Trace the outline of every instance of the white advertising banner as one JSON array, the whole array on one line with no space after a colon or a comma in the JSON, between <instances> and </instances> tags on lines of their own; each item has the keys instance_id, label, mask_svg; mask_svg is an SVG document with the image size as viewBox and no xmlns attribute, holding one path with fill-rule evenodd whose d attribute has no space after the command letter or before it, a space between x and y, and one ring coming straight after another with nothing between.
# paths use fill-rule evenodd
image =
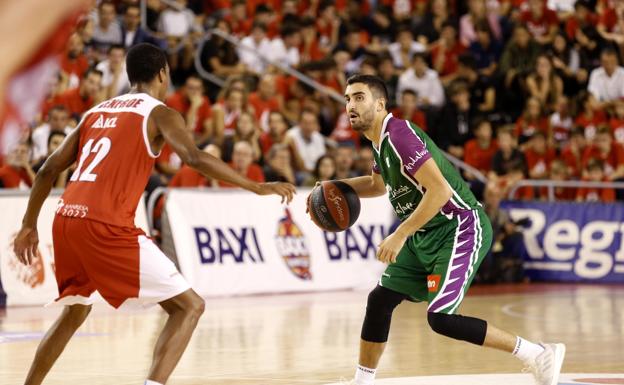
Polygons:
<instances>
[{"instance_id":1,"label":"white advertising banner","mask_svg":"<svg viewBox=\"0 0 624 385\"><path fill-rule=\"evenodd\" d=\"M14 195L16 196L0 196L0 212L2 216L0 223L0 277L3 288L7 295L7 306L18 305L43 305L55 299L58 294L54 273L54 261L52 237L52 226L59 195L51 196L45 201L40 214L38 224L39 245L38 256L31 265L25 266L20 263L13 252L13 239L21 227L21 222L27 207L28 195ZM136 224L149 234L145 209L142 200L137 211Z\"/></svg>"},{"instance_id":2,"label":"white advertising banner","mask_svg":"<svg viewBox=\"0 0 624 385\"><path fill-rule=\"evenodd\" d=\"M177 257L181 272L200 295L210 296L328 290L364 287L372 289L386 266L375 259L376 247L385 237L396 220L386 197L362 200L362 209L358 221L348 230L338 233L323 232L310 220L306 210L306 200L309 190L299 190L293 202L286 207L277 196L259 196L243 191L209 191L180 189L171 191L168 195L166 206Z\"/></svg>"}]
</instances>

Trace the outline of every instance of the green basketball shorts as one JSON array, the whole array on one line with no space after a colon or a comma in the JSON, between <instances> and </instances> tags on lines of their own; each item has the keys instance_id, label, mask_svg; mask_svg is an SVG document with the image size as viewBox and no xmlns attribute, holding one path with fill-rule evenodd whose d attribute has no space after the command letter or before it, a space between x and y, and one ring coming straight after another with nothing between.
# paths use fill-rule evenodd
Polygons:
<instances>
[{"instance_id":1,"label":"green basketball shorts","mask_svg":"<svg viewBox=\"0 0 624 385\"><path fill-rule=\"evenodd\" d=\"M489 251L492 241L492 225L482 208L460 213L447 223L415 234L408 239L398 255L396 262L389 265L381 277L379 285L406 295L413 301L425 301L429 302L428 311L452 314L457 311L482 261Z\"/></svg>"}]
</instances>

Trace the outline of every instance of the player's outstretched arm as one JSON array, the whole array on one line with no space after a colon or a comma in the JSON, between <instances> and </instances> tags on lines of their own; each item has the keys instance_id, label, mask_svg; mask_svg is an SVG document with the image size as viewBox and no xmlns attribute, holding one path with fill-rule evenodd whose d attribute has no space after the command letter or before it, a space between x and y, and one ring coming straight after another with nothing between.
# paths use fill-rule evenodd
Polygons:
<instances>
[{"instance_id":1,"label":"player's outstretched arm","mask_svg":"<svg viewBox=\"0 0 624 385\"><path fill-rule=\"evenodd\" d=\"M340 180L350 185L356 192L360 198L365 198L376 197L384 195L386 191L385 185L382 178L378 173L372 172L370 176L363 176L345 179Z\"/></svg>"},{"instance_id":2,"label":"player's outstretched arm","mask_svg":"<svg viewBox=\"0 0 624 385\"><path fill-rule=\"evenodd\" d=\"M153 111L150 116L158 130L165 140L180 157L183 162L206 176L236 185L260 195L276 194L282 197L282 202L290 203L295 193L295 188L292 184L279 182L271 183L257 183L239 174L221 160L198 149L186 127L184 120L178 112L164 106L158 106Z\"/></svg>"},{"instance_id":3,"label":"player's outstretched arm","mask_svg":"<svg viewBox=\"0 0 624 385\"><path fill-rule=\"evenodd\" d=\"M37 222L42 205L52 189L54 182L58 176L75 162L78 153L80 136L79 126L71 132L56 151L47 159L42 167L36 175L32 188L26 212L23 219L21 228L14 241L14 251L20 262L24 264L30 264L35 256L38 245Z\"/></svg>"}]
</instances>

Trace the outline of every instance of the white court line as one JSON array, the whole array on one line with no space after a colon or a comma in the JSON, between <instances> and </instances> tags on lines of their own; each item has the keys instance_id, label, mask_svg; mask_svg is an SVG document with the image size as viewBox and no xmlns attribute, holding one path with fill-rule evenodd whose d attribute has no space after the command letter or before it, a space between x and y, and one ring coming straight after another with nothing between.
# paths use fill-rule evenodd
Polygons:
<instances>
[{"instance_id":1,"label":"white court line","mask_svg":"<svg viewBox=\"0 0 624 385\"><path fill-rule=\"evenodd\" d=\"M170 380L229 380L234 381L238 380L243 381L265 381L282 382L308 384L323 384L334 380L328 379L309 379L305 380L301 379L279 378L261 377L245 377L233 376L228 374L210 376L202 375L177 375L171 376ZM134 373L114 373L104 372L100 373L94 372L72 372L63 370L63 376L91 378L95 377L102 378L114 377L115 378L130 378L134 379L143 377L145 375ZM24 371L0 371L0 376L9 375L24 375ZM52 373L49 377L53 377L56 373ZM133 380L132 384L137 383Z\"/></svg>"}]
</instances>

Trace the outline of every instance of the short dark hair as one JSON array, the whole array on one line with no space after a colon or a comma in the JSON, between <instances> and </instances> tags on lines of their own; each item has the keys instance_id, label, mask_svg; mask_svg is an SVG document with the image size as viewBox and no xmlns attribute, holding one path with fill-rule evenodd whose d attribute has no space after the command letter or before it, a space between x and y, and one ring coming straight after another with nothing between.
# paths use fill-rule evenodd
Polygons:
<instances>
[{"instance_id":1,"label":"short dark hair","mask_svg":"<svg viewBox=\"0 0 624 385\"><path fill-rule=\"evenodd\" d=\"M64 139L67 135L65 132L61 131L52 131L48 137L47 145L49 146L55 136L62 136Z\"/></svg>"},{"instance_id":2,"label":"short dark hair","mask_svg":"<svg viewBox=\"0 0 624 385\"><path fill-rule=\"evenodd\" d=\"M131 84L144 83L149 82L155 78L161 70L167 68L167 59L163 50L152 44L146 43L141 43L132 47L128 52L126 58L126 64L128 77Z\"/></svg>"},{"instance_id":3,"label":"short dark hair","mask_svg":"<svg viewBox=\"0 0 624 385\"><path fill-rule=\"evenodd\" d=\"M89 67L85 73L84 73L82 78L85 79L86 79L92 74L99 75L97 76L103 77L103 72L99 70L94 67Z\"/></svg>"},{"instance_id":4,"label":"short dark hair","mask_svg":"<svg viewBox=\"0 0 624 385\"><path fill-rule=\"evenodd\" d=\"M604 170L604 166L603 162L599 159L595 158L590 158L587 163L586 167L587 171L597 170L602 171Z\"/></svg>"},{"instance_id":5,"label":"short dark hair","mask_svg":"<svg viewBox=\"0 0 624 385\"><path fill-rule=\"evenodd\" d=\"M384 98L389 103L388 91L386 86L384 82L380 77L372 75L357 74L352 76L347 79L347 85L353 85L351 84L361 83L367 85L371 91L374 97L379 98Z\"/></svg>"},{"instance_id":6,"label":"short dark hair","mask_svg":"<svg viewBox=\"0 0 624 385\"><path fill-rule=\"evenodd\" d=\"M617 51L614 47L610 46L605 46L607 47L603 48L600 54L602 55L600 56L605 55L618 56L618 52Z\"/></svg>"},{"instance_id":7,"label":"short dark hair","mask_svg":"<svg viewBox=\"0 0 624 385\"><path fill-rule=\"evenodd\" d=\"M406 88L408 89L404 89L401 93L401 96L406 95L411 95L415 97L417 97L418 96L416 90L415 90L411 88Z\"/></svg>"},{"instance_id":8,"label":"short dark hair","mask_svg":"<svg viewBox=\"0 0 624 385\"><path fill-rule=\"evenodd\" d=\"M52 116L50 115L55 111L64 112L69 114L69 112L67 108L64 105L60 104L55 104L57 105L53 105L48 111L48 116Z\"/></svg>"},{"instance_id":9,"label":"short dark hair","mask_svg":"<svg viewBox=\"0 0 624 385\"><path fill-rule=\"evenodd\" d=\"M120 44L113 44L108 48L107 53L110 54L113 50L118 49L123 50L125 54L126 48L124 45Z\"/></svg>"}]
</instances>

